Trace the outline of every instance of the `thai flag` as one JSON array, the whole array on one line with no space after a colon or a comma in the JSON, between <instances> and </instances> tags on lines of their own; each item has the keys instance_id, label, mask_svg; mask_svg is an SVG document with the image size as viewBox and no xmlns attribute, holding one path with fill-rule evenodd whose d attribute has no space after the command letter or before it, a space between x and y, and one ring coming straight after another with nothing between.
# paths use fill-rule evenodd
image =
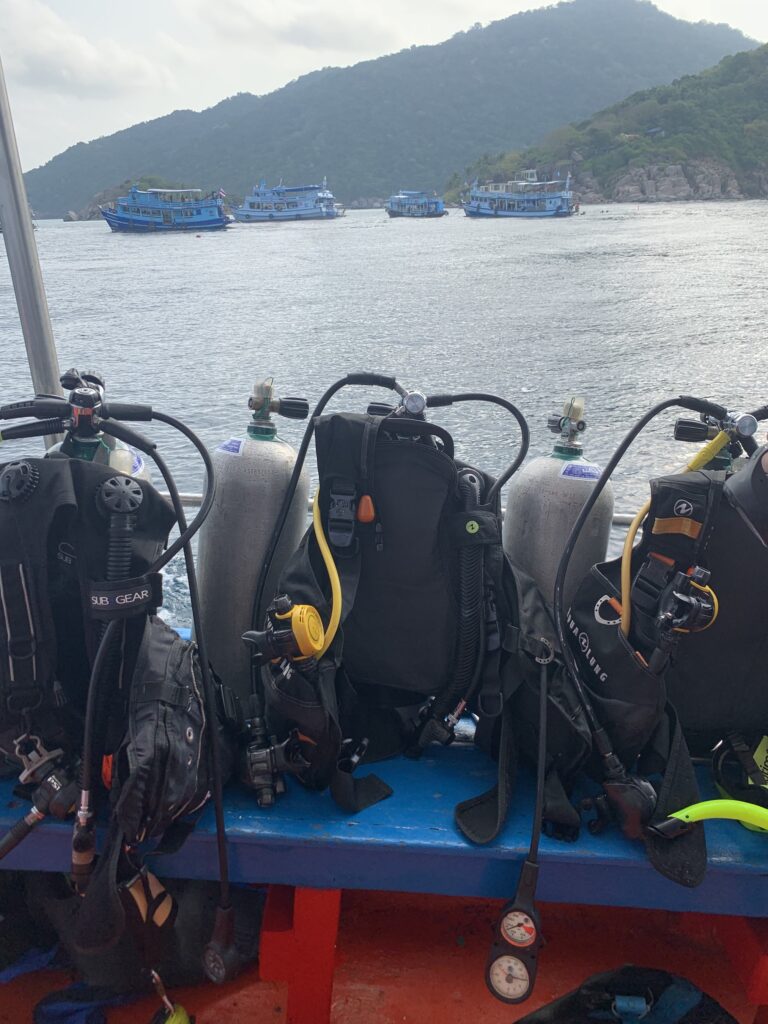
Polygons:
<instances>
[{"instance_id":1,"label":"thai flag","mask_svg":"<svg viewBox=\"0 0 768 1024\"><path fill-rule=\"evenodd\" d=\"M218 195L221 199L226 197L226 192L224 192L224 190L220 188L218 191Z\"/></svg>"}]
</instances>

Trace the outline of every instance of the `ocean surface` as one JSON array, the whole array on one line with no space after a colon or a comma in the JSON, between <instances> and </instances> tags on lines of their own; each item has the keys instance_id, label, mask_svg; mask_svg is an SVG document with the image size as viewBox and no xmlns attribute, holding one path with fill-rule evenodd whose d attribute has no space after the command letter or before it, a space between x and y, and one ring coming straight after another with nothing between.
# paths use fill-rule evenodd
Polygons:
<instances>
[{"instance_id":1,"label":"ocean surface","mask_svg":"<svg viewBox=\"0 0 768 1024\"><path fill-rule=\"evenodd\" d=\"M656 401L681 393L705 396L745 411L768 402L768 262L768 202L592 207L568 220L472 221L456 210L441 220L390 220L383 211L352 211L338 221L233 226L223 232L148 236L113 234L104 222L40 222L36 237L61 368L100 369L113 400L147 402L188 422L210 447L243 432L248 421L247 399L254 381L273 375L279 394L306 396L312 405L335 379L354 370L377 370L427 392L488 390L516 402L530 422L532 455L548 453L554 438L546 429L546 417L572 395L584 395L588 428L583 438L586 456L602 465L636 419ZM455 435L457 454L494 473L512 460L519 438L512 417L490 406L463 406L433 415ZM676 469L693 450L672 440L672 412L642 434L614 477L617 510L633 511L646 497L648 477ZM8 267L0 241L0 369L4 402L31 396L31 382ZM185 440L164 426L142 425L160 444L183 490L201 490L201 462ZM170 611L187 619L180 564L170 566ZM372 394L357 388L343 393L329 408L363 410ZM304 424L282 420L280 435L298 445ZM39 449L36 441L4 444L5 457Z\"/></svg>"}]
</instances>

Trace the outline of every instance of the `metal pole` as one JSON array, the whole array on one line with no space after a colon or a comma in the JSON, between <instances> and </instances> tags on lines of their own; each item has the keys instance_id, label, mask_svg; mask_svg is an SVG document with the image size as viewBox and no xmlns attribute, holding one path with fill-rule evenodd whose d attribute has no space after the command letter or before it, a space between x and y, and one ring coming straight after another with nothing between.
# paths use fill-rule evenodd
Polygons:
<instances>
[{"instance_id":1,"label":"metal pole","mask_svg":"<svg viewBox=\"0 0 768 1024\"><path fill-rule=\"evenodd\" d=\"M36 393L61 394L60 373L48 308L23 178L2 65L0 61L0 220L34 388Z\"/></svg>"}]
</instances>

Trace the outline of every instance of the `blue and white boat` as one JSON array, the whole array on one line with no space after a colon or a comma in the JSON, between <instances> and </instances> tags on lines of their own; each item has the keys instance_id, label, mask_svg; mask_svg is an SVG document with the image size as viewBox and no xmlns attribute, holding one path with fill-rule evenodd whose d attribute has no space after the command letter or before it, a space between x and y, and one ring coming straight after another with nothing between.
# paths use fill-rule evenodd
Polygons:
<instances>
[{"instance_id":1,"label":"blue and white boat","mask_svg":"<svg viewBox=\"0 0 768 1024\"><path fill-rule=\"evenodd\" d=\"M344 208L336 202L332 192L328 189L326 179L321 184L297 186L284 186L280 184L271 188L267 186L265 181L261 181L245 199L242 206L233 208L233 215L237 221L248 223L267 222L291 220L332 219L344 215Z\"/></svg>"},{"instance_id":2,"label":"blue and white boat","mask_svg":"<svg viewBox=\"0 0 768 1024\"><path fill-rule=\"evenodd\" d=\"M502 183L490 183L480 186L475 182L471 187L468 199L461 204L468 217L566 217L572 215L575 211L569 175L563 180L538 181L536 170L525 170L521 179Z\"/></svg>"},{"instance_id":3,"label":"blue and white boat","mask_svg":"<svg viewBox=\"0 0 768 1024\"><path fill-rule=\"evenodd\" d=\"M201 189L157 189L139 190L137 186L132 186L127 196L120 197L112 204L99 209L113 231L147 232L188 230L197 232L225 228L230 221L223 208L224 192L203 194Z\"/></svg>"},{"instance_id":4,"label":"blue and white boat","mask_svg":"<svg viewBox=\"0 0 768 1024\"><path fill-rule=\"evenodd\" d=\"M435 195L430 196L424 191L401 190L398 194L390 196L385 205L389 217L423 217L428 218L441 217L449 213L445 208L443 199Z\"/></svg>"}]
</instances>

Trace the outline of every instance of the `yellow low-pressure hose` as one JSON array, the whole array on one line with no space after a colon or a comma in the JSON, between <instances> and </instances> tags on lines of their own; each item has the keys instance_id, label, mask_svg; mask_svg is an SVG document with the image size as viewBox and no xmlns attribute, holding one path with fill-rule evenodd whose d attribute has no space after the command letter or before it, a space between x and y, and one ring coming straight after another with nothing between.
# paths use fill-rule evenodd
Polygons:
<instances>
[{"instance_id":1,"label":"yellow low-pressure hose","mask_svg":"<svg viewBox=\"0 0 768 1024\"><path fill-rule=\"evenodd\" d=\"M317 656L319 658L325 654L334 638L339 626L341 615L342 601L341 586L338 573L328 544L323 530L319 502L319 488L315 494L313 504L313 525L315 534L331 585L332 599L332 606L331 615L328 626L325 631L325 639L322 648Z\"/></svg>"},{"instance_id":2,"label":"yellow low-pressure hose","mask_svg":"<svg viewBox=\"0 0 768 1024\"><path fill-rule=\"evenodd\" d=\"M644 504L631 523L624 543L621 567L621 633L628 638L631 622L631 606L630 602L631 584L631 559L634 542L638 529L649 511L650 503L650 498ZM729 442L731 438L728 432L722 430L699 451L684 468L681 472L692 472L701 468L713 459Z\"/></svg>"},{"instance_id":3,"label":"yellow low-pressure hose","mask_svg":"<svg viewBox=\"0 0 768 1024\"><path fill-rule=\"evenodd\" d=\"M755 828L768 829L768 809L751 803L735 800L719 800L715 799L692 805L669 816L690 823L712 819L723 819L736 820Z\"/></svg>"}]
</instances>

